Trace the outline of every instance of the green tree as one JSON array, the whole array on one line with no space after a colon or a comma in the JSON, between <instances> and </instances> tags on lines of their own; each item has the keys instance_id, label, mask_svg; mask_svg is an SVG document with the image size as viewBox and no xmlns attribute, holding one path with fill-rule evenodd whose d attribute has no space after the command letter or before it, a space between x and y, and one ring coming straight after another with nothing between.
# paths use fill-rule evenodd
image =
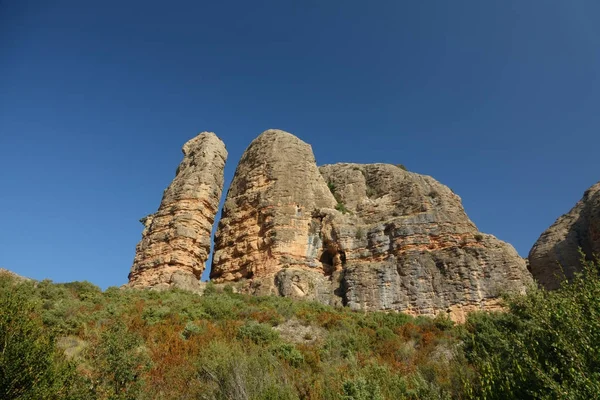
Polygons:
<instances>
[{"instance_id":1,"label":"green tree","mask_svg":"<svg viewBox=\"0 0 600 400\"><path fill-rule=\"evenodd\" d=\"M96 396L104 398L130 400L136 399L142 386L142 375L150 366L150 360L142 346L142 339L134 333L129 331L123 322L114 322L107 330L103 332L98 346L91 350L91 358L94 362L99 375L97 381Z\"/></svg>"},{"instance_id":2,"label":"green tree","mask_svg":"<svg viewBox=\"0 0 600 400\"><path fill-rule=\"evenodd\" d=\"M31 294L31 285L27 283L21 283L8 276L0 276L0 398L5 400L14 399L63 399L68 398L73 376L73 369L65 363L60 354L56 353L54 339L45 332L41 321L36 303L30 300Z\"/></svg>"}]
</instances>

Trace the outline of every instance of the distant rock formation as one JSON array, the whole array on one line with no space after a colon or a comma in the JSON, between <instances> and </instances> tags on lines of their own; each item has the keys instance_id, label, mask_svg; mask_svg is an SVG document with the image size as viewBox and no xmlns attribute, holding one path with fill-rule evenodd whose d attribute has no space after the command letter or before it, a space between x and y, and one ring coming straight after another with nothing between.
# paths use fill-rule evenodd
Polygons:
<instances>
[{"instance_id":1,"label":"distant rock formation","mask_svg":"<svg viewBox=\"0 0 600 400\"><path fill-rule=\"evenodd\" d=\"M529 269L539 284L547 289L556 289L564 278L571 279L575 272L581 271L579 247L590 260L595 254L600 256L600 181L586 191L582 199L567 213L557 219L555 223L543 233L534 245L529 254Z\"/></svg>"},{"instance_id":2,"label":"distant rock formation","mask_svg":"<svg viewBox=\"0 0 600 400\"><path fill-rule=\"evenodd\" d=\"M430 177L408 172L402 168L385 164L336 164L317 168L310 146L289 133L277 130L268 130L254 140L242 157L229 190L216 235L211 277L214 282L242 282L242 290L256 294L271 294L315 300L329 304L342 304L359 310L394 310L423 315L449 312L454 319L461 320L466 312L478 309L498 308L497 296L504 291L523 291L532 280L524 261L512 247L490 235L480 233L465 213L459 197L448 188Z\"/></svg>"},{"instance_id":3,"label":"distant rock formation","mask_svg":"<svg viewBox=\"0 0 600 400\"><path fill-rule=\"evenodd\" d=\"M224 182L224 169L227 153L224 143L212 132L203 132L186 143L182 149L184 157L176 172L176 177L165 191L158 211L142 219L145 228L142 234L142 239L136 247L136 253L129 277L128 287L162 288L175 287L191 290L201 290L200 278L205 268L205 263L210 252L212 226L218 210Z\"/></svg>"}]
</instances>

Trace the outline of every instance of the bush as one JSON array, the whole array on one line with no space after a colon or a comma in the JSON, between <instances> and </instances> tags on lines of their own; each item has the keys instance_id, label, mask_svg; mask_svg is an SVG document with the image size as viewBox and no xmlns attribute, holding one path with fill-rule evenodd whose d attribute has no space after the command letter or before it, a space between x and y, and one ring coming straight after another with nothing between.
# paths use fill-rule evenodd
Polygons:
<instances>
[{"instance_id":1,"label":"bush","mask_svg":"<svg viewBox=\"0 0 600 400\"><path fill-rule=\"evenodd\" d=\"M199 335L203 332L203 328L200 327L194 323L190 321L188 321L184 329L181 334L181 337L186 340L190 339L191 337Z\"/></svg>"},{"instance_id":2,"label":"bush","mask_svg":"<svg viewBox=\"0 0 600 400\"><path fill-rule=\"evenodd\" d=\"M271 348L272 353L277 356L286 361L290 365L294 367L299 367L304 361L304 357L302 353L294 346L290 344L286 343L281 343L276 345Z\"/></svg>"},{"instance_id":3,"label":"bush","mask_svg":"<svg viewBox=\"0 0 600 400\"><path fill-rule=\"evenodd\" d=\"M338 203L335 207L335 209L343 214L350 213L350 212L346 207L344 203L340 202L338 202Z\"/></svg>"},{"instance_id":4,"label":"bush","mask_svg":"<svg viewBox=\"0 0 600 400\"><path fill-rule=\"evenodd\" d=\"M91 350L91 357L94 361L95 370L99 374L96 379L101 383L96 390L96 396L107 397L111 399L137 399L143 382L141 376L150 366L150 361L142 346L141 337L129 331L123 323L116 322L103 332L98 345Z\"/></svg>"},{"instance_id":5,"label":"bush","mask_svg":"<svg viewBox=\"0 0 600 400\"><path fill-rule=\"evenodd\" d=\"M552 398L579 399L596 398L600 390L600 264L582 260L584 264L583 272L575 276L571 282L564 282L558 290L549 292L542 289L532 288L527 295L512 298L508 301L510 312L501 314L472 314L468 319L464 336L466 356L480 374L468 385L468 392L473 398L494 399L516 398L523 399L548 399Z\"/></svg>"},{"instance_id":6,"label":"bush","mask_svg":"<svg viewBox=\"0 0 600 400\"><path fill-rule=\"evenodd\" d=\"M239 327L237 334L237 338L244 340L249 340L257 344L263 345L271 343L275 341L279 338L279 333L271 328L269 325L261 323L254 321L248 321L243 325Z\"/></svg>"},{"instance_id":7,"label":"bush","mask_svg":"<svg viewBox=\"0 0 600 400\"><path fill-rule=\"evenodd\" d=\"M332 182L328 182L327 184L329 189L331 193L335 195L336 189L336 185Z\"/></svg>"},{"instance_id":8,"label":"bush","mask_svg":"<svg viewBox=\"0 0 600 400\"><path fill-rule=\"evenodd\" d=\"M343 385L343 394L342 399L347 400L382 400L384 399L381 393L381 391L378 385L371 381L367 381L366 379L360 377L356 379L344 382Z\"/></svg>"},{"instance_id":9,"label":"bush","mask_svg":"<svg viewBox=\"0 0 600 400\"><path fill-rule=\"evenodd\" d=\"M236 311L243 308L243 304L237 299L231 295L226 293L220 294L210 295L206 295L202 297L202 305L207 315L216 320L229 319L234 319L236 315Z\"/></svg>"},{"instance_id":10,"label":"bush","mask_svg":"<svg viewBox=\"0 0 600 400\"><path fill-rule=\"evenodd\" d=\"M298 398L290 384L282 366L269 352L265 352L255 346L243 349L239 344L234 344L218 341L214 341L209 344L200 355L197 362L198 376L204 387L204 394L199 398L222 399L232 399L293 400Z\"/></svg>"},{"instance_id":11,"label":"bush","mask_svg":"<svg viewBox=\"0 0 600 400\"><path fill-rule=\"evenodd\" d=\"M5 400L16 399L59 399L68 398L73 377L73 371L56 352L54 339L45 332L35 303L30 300L31 290L28 283L19 283L11 278L4 276L0 276L0 398Z\"/></svg>"}]
</instances>

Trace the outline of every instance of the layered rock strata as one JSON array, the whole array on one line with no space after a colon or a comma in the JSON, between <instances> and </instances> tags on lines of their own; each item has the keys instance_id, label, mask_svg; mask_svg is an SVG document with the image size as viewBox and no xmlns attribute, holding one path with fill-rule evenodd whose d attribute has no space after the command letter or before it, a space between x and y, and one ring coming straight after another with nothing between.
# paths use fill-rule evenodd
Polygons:
<instances>
[{"instance_id":1,"label":"layered rock strata","mask_svg":"<svg viewBox=\"0 0 600 400\"><path fill-rule=\"evenodd\" d=\"M529 254L529 268L533 276L540 285L548 289L556 289L562 280L572 278L574 273L581 271L581 256L579 252L580 247L587 259L593 259L594 255L600 255L600 181L585 192L582 199L567 213L557 219L554 224L545 231L535 243Z\"/></svg>"},{"instance_id":2,"label":"layered rock strata","mask_svg":"<svg viewBox=\"0 0 600 400\"><path fill-rule=\"evenodd\" d=\"M136 253L129 277L128 287L160 288L177 287L190 290L200 290L201 285L199 280L205 268L205 264L210 252L212 226L219 207L224 181L224 169L227 153L224 143L212 132L203 132L186 143L182 149L184 156L176 172L176 177L165 191L158 211L142 219L145 228L142 234L142 238L136 248Z\"/></svg>"},{"instance_id":3,"label":"layered rock strata","mask_svg":"<svg viewBox=\"0 0 600 400\"><path fill-rule=\"evenodd\" d=\"M240 161L227 197L216 237L211 277L216 282L242 282L241 289L254 294L271 294L315 300L329 304L343 304L359 310L392 310L431 315L447 311L457 320L468 310L498 308L497 296L504 291L523 291L532 281L524 261L511 246L490 235L480 233L464 212L460 198L449 189L432 178L408 172L396 166L384 164L342 164L323 166L318 171L310 146L289 133L270 129L253 141Z\"/></svg>"}]
</instances>

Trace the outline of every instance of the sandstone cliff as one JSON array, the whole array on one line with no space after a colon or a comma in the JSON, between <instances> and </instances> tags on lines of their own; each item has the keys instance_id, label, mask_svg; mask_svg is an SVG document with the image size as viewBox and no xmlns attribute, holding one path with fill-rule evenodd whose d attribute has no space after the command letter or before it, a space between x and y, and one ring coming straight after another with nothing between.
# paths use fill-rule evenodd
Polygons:
<instances>
[{"instance_id":1,"label":"sandstone cliff","mask_svg":"<svg viewBox=\"0 0 600 400\"><path fill-rule=\"evenodd\" d=\"M269 130L253 141L242 157L227 197L216 237L211 277L216 282L242 282L241 289L256 294L272 294L316 300L330 304L344 304L354 309L369 310L395 310L430 315L448 311L458 320L468 310L497 307L496 297L505 290L523 291L532 280L524 261L511 246L490 235L481 234L465 214L459 197L448 188L430 177L408 172L396 166L383 164L342 164L325 166L318 170L310 146L294 136L283 131Z\"/></svg>"},{"instance_id":2,"label":"sandstone cliff","mask_svg":"<svg viewBox=\"0 0 600 400\"><path fill-rule=\"evenodd\" d=\"M548 289L555 289L564 278L571 278L574 273L581 270L579 249L580 247L589 259L593 254L600 255L600 181L585 192L583 198L566 214L557 219L557 221L540 236L529 253L529 268L534 278L544 287Z\"/></svg>"},{"instance_id":3,"label":"sandstone cliff","mask_svg":"<svg viewBox=\"0 0 600 400\"><path fill-rule=\"evenodd\" d=\"M176 177L165 191L158 211L142 219L145 228L142 234L142 239L136 247L136 253L129 277L128 287L150 287L159 289L173 286L193 290L200 289L200 278L210 251L211 233L215 216L218 211L224 180L224 167L227 155L224 143L212 132L204 132L186 143L182 149L184 157L176 172Z\"/></svg>"},{"instance_id":4,"label":"sandstone cliff","mask_svg":"<svg viewBox=\"0 0 600 400\"><path fill-rule=\"evenodd\" d=\"M215 249L210 279L216 282L235 281L244 278L263 277L270 276L283 268L294 266L313 268L320 267L319 258L322 245L311 236L312 212L323 207L333 208L336 202L319 172L310 146L291 134L278 130L267 130L252 142L243 155L239 163L227 195L215 239Z\"/></svg>"},{"instance_id":5,"label":"sandstone cliff","mask_svg":"<svg viewBox=\"0 0 600 400\"><path fill-rule=\"evenodd\" d=\"M504 291L524 291L531 280L524 261L510 245L490 235L481 233L469 219L462 206L460 197L431 177L408 172L402 168L386 164L338 164L320 167L322 174L334 192L338 202L338 209L346 210L346 215L328 212L324 217L322 230L327 242L332 242L345 259L342 283L344 301L350 308L371 310L380 309L398 310L410 313L432 315L446 310L456 319L462 319L464 312L479 309L492 309L497 307L496 297Z\"/></svg>"}]
</instances>

